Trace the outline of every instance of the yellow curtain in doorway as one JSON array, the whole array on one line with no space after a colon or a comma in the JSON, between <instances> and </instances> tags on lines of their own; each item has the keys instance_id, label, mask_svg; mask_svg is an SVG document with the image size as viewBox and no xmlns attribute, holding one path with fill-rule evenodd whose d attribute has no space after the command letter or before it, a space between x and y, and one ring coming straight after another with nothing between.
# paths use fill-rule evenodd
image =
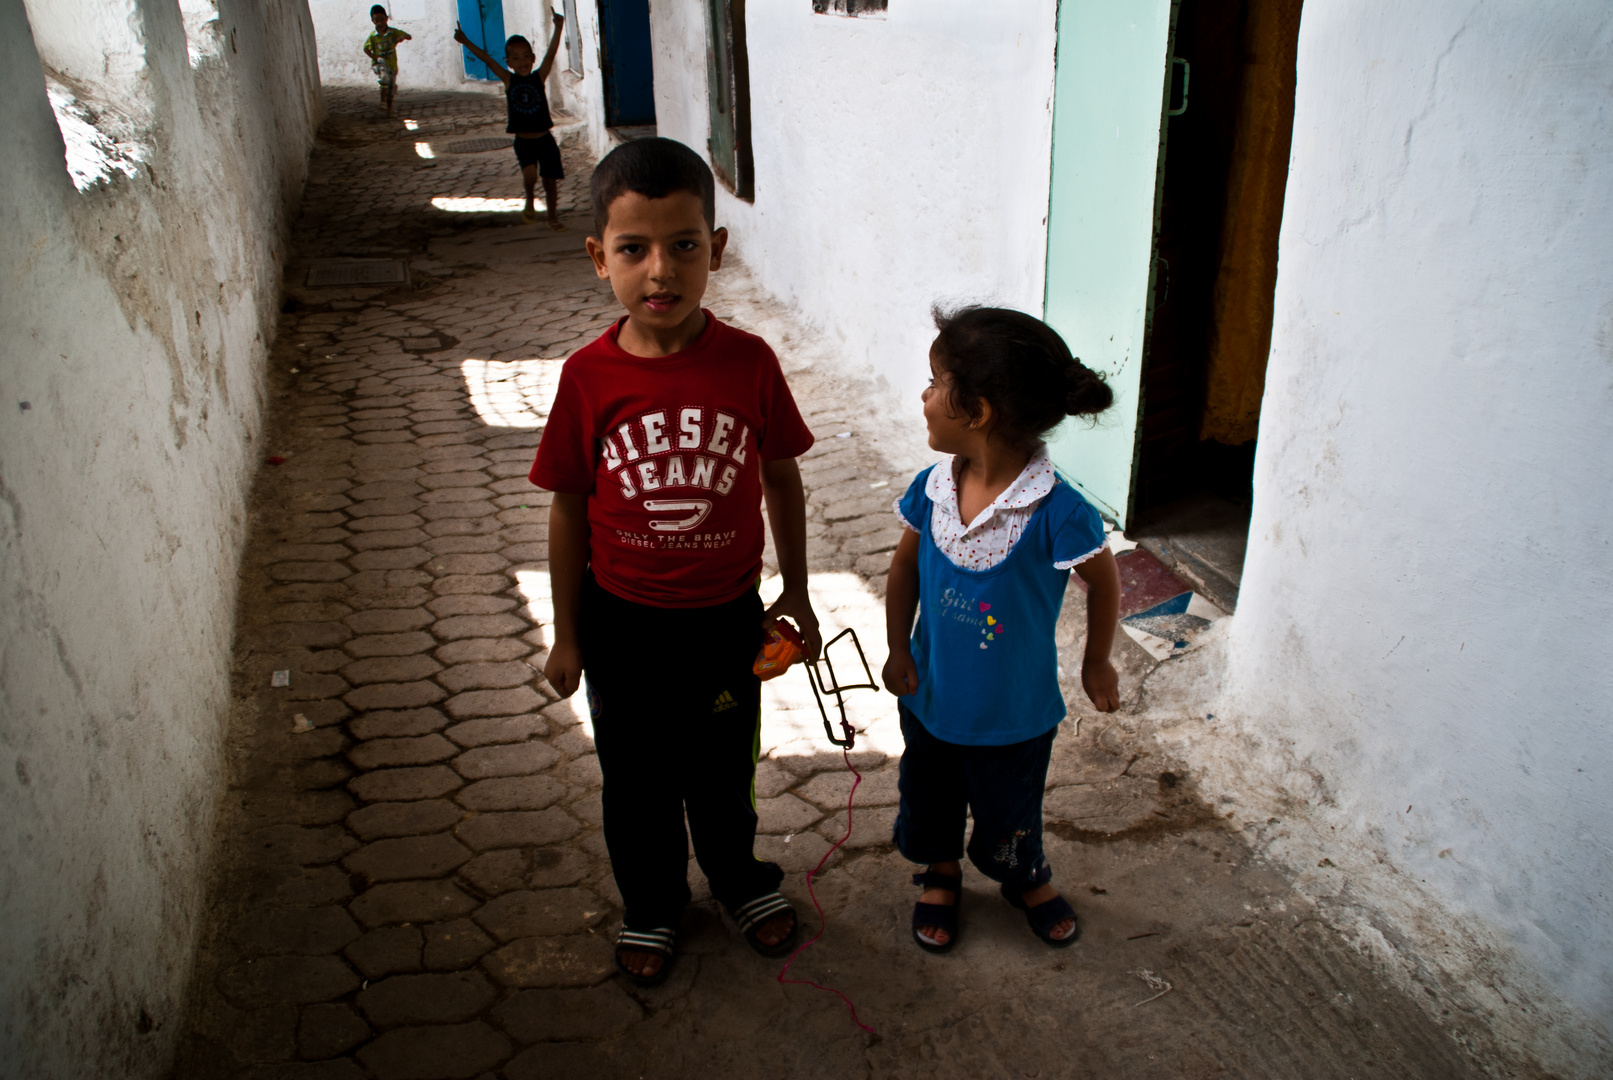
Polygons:
<instances>
[{"instance_id":1,"label":"yellow curtain in doorway","mask_svg":"<svg viewBox=\"0 0 1613 1080\"><path fill-rule=\"evenodd\" d=\"M1237 119L1213 308L1212 332L1207 366L1205 404L1199 437L1237 446L1256 437L1272 323L1278 239L1291 145L1295 96L1297 37L1302 0L1249 0L1244 45L1246 64Z\"/></svg>"}]
</instances>

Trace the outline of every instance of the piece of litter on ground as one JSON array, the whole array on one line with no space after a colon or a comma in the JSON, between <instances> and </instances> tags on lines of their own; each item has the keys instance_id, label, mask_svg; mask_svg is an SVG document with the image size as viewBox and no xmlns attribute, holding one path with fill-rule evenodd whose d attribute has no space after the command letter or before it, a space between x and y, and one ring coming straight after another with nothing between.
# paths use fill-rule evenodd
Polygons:
<instances>
[{"instance_id":1,"label":"piece of litter on ground","mask_svg":"<svg viewBox=\"0 0 1613 1080\"><path fill-rule=\"evenodd\" d=\"M793 838L793 833L787 835L784 839L784 843L790 843Z\"/></svg>"},{"instance_id":2,"label":"piece of litter on ground","mask_svg":"<svg viewBox=\"0 0 1613 1080\"><path fill-rule=\"evenodd\" d=\"M851 432L841 432L832 437L838 438L848 438L852 437L853 433Z\"/></svg>"},{"instance_id":3,"label":"piece of litter on ground","mask_svg":"<svg viewBox=\"0 0 1613 1080\"><path fill-rule=\"evenodd\" d=\"M271 686L277 688L284 688L290 686L290 669L284 670L277 670L272 673L271 682Z\"/></svg>"},{"instance_id":4,"label":"piece of litter on ground","mask_svg":"<svg viewBox=\"0 0 1613 1080\"><path fill-rule=\"evenodd\" d=\"M314 730L316 726L304 715L299 713L294 715L292 733L305 733Z\"/></svg>"},{"instance_id":5,"label":"piece of litter on ground","mask_svg":"<svg viewBox=\"0 0 1613 1080\"><path fill-rule=\"evenodd\" d=\"M1137 1007L1157 999L1174 990L1173 985L1150 970L1144 969L1133 973L1145 982L1148 987L1156 992L1150 997L1136 1003L1131 1007Z\"/></svg>"},{"instance_id":6,"label":"piece of litter on ground","mask_svg":"<svg viewBox=\"0 0 1613 1080\"><path fill-rule=\"evenodd\" d=\"M286 459L282 456L275 455L277 456L271 456L267 458L267 462L272 465L278 465L283 464Z\"/></svg>"},{"instance_id":7,"label":"piece of litter on ground","mask_svg":"<svg viewBox=\"0 0 1613 1080\"><path fill-rule=\"evenodd\" d=\"M870 484L870 489L881 489L889 486L889 481L880 481L878 482L874 482Z\"/></svg>"}]
</instances>

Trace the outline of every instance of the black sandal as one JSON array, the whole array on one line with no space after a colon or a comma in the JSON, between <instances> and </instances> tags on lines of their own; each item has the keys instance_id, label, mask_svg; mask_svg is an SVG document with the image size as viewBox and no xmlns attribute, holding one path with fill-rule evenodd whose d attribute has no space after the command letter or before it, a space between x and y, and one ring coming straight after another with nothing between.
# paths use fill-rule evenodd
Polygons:
<instances>
[{"instance_id":1,"label":"black sandal","mask_svg":"<svg viewBox=\"0 0 1613 1080\"><path fill-rule=\"evenodd\" d=\"M1080 925L1074 910L1062 894L1033 907L1027 905L1022 895L1024 888L1013 888L1005 884L1001 886L1001 893L1010 905L1024 912L1031 929L1047 945L1054 948L1064 948L1073 944L1080 937ZM1066 919L1076 922L1073 931L1065 938L1056 938L1052 936L1053 929Z\"/></svg>"},{"instance_id":2,"label":"black sandal","mask_svg":"<svg viewBox=\"0 0 1613 1080\"><path fill-rule=\"evenodd\" d=\"M914 940L924 950L935 953L945 953L955 945L958 938L958 910L961 903L961 887L962 875L946 875L931 869L912 876L912 884L929 889L934 888L951 892L955 899L951 905L933 904L920 901L914 905L911 927ZM943 944L928 940L919 933L920 927L930 927L947 932L948 940Z\"/></svg>"},{"instance_id":3,"label":"black sandal","mask_svg":"<svg viewBox=\"0 0 1613 1080\"><path fill-rule=\"evenodd\" d=\"M799 920L791 904L779 893L775 891L756 898L730 912L746 942L755 952L765 957L776 958L787 954L793 948L799 927ZM762 924L785 912L790 913L794 921L788 934L776 944L770 945L764 943L757 937L756 932Z\"/></svg>"},{"instance_id":4,"label":"black sandal","mask_svg":"<svg viewBox=\"0 0 1613 1080\"><path fill-rule=\"evenodd\" d=\"M664 927L646 931L633 931L624 926L618 934L615 946L615 956L617 969L638 987L654 987L665 981L673 965L675 934L673 929ZM622 961L621 954L622 950L651 954L662 958L662 962L655 974L645 975L633 972Z\"/></svg>"}]
</instances>

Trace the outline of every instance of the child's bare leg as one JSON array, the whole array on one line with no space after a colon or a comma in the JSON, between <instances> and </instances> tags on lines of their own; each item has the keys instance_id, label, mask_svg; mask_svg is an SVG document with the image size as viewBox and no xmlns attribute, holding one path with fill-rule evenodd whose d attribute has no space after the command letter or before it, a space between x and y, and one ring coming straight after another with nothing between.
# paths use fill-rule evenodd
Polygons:
<instances>
[{"instance_id":1,"label":"child's bare leg","mask_svg":"<svg viewBox=\"0 0 1613 1080\"><path fill-rule=\"evenodd\" d=\"M1043 884L1020 894L1027 907L1036 907L1059 896L1060 892L1050 884ZM1061 940L1068 938L1075 930L1076 924L1074 919L1064 919L1049 932L1054 939Z\"/></svg>"},{"instance_id":2,"label":"child's bare leg","mask_svg":"<svg viewBox=\"0 0 1613 1080\"><path fill-rule=\"evenodd\" d=\"M959 899L958 895L950 890L937 888L930 888L921 893L920 902L945 906L955 905ZM938 945L946 945L950 940L950 936L946 930L938 927L922 925L916 929L925 937ZM952 877L962 876L962 867L958 861L930 865L928 869L932 872Z\"/></svg>"},{"instance_id":3,"label":"child's bare leg","mask_svg":"<svg viewBox=\"0 0 1613 1080\"><path fill-rule=\"evenodd\" d=\"M542 180L546 203L548 224L552 229L559 230L564 228L559 219L558 202L558 179L545 176ZM777 942L763 942L770 945ZM788 926L783 934L788 934ZM772 923L763 923L764 927Z\"/></svg>"}]
</instances>

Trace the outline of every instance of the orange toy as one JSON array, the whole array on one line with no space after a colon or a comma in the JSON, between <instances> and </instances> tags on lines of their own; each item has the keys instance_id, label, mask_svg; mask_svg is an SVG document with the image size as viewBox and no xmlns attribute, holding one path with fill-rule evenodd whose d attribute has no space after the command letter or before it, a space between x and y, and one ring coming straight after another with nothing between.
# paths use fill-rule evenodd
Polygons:
<instances>
[{"instance_id":1,"label":"orange toy","mask_svg":"<svg viewBox=\"0 0 1613 1080\"><path fill-rule=\"evenodd\" d=\"M780 618L775 622L753 664L753 672L764 682L781 675L804 655L804 641L792 624Z\"/></svg>"}]
</instances>

